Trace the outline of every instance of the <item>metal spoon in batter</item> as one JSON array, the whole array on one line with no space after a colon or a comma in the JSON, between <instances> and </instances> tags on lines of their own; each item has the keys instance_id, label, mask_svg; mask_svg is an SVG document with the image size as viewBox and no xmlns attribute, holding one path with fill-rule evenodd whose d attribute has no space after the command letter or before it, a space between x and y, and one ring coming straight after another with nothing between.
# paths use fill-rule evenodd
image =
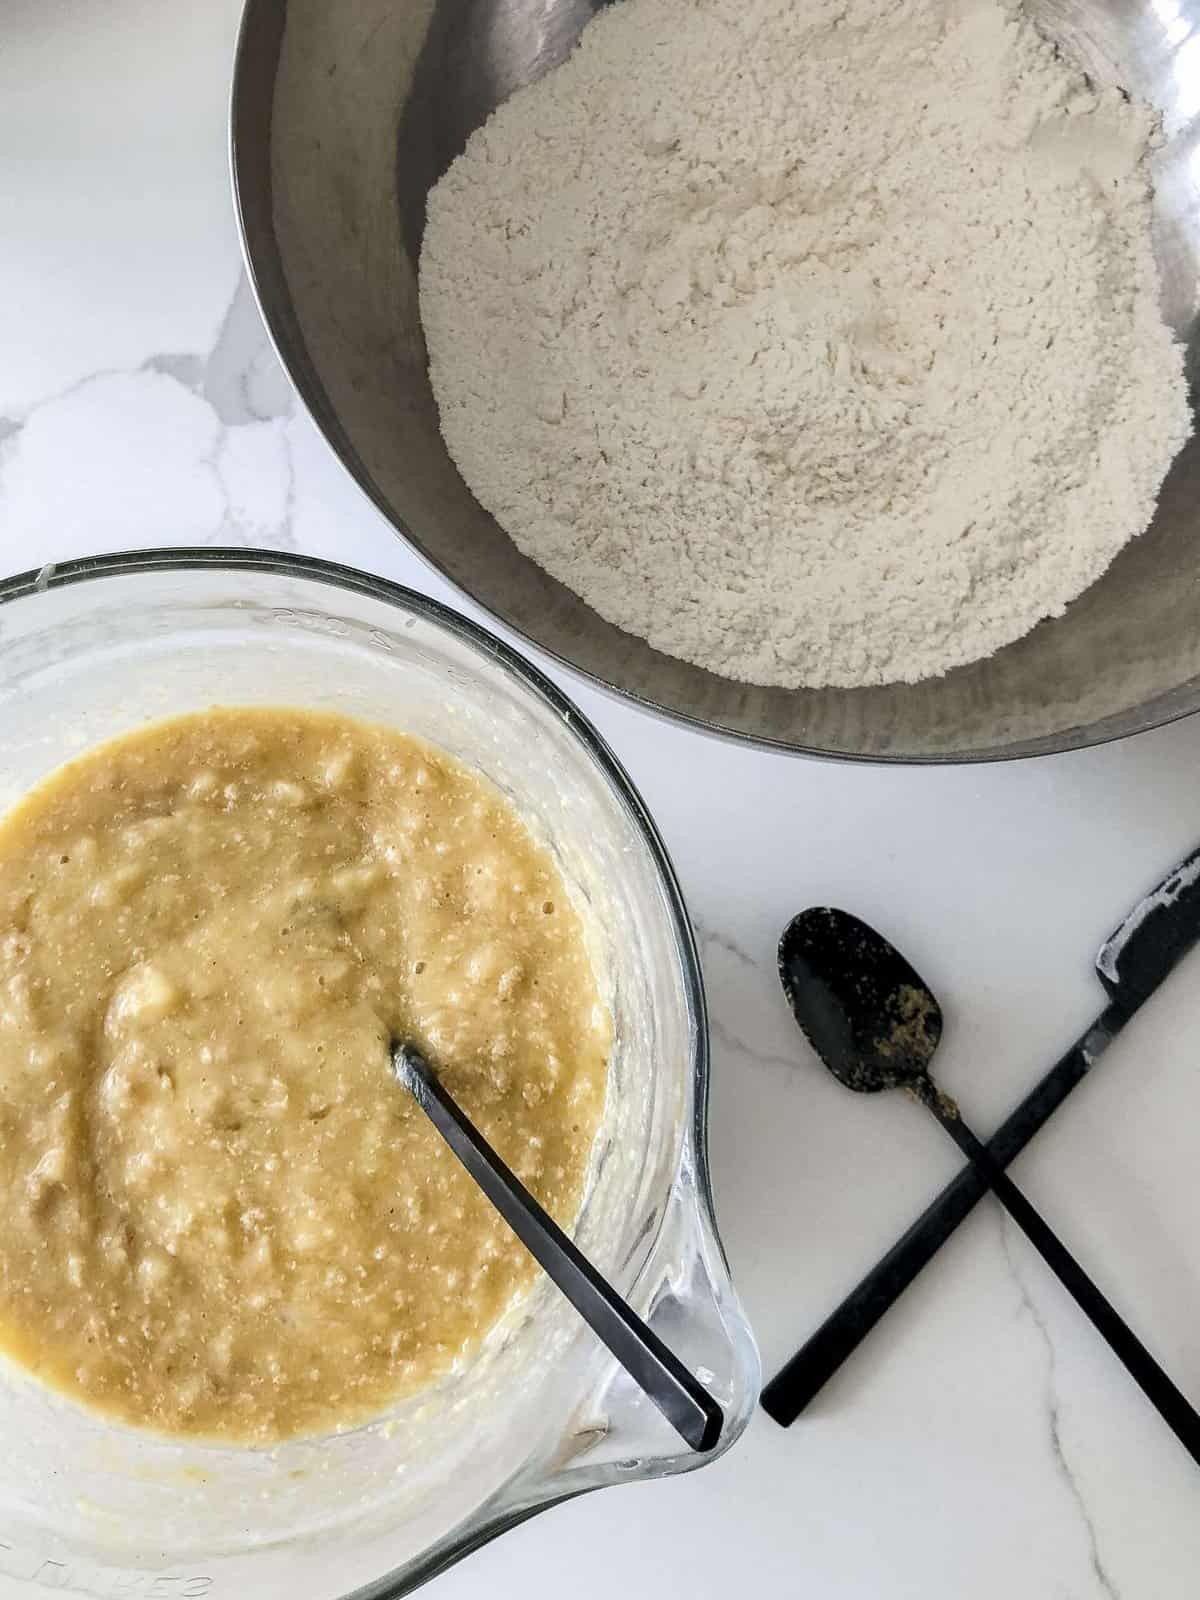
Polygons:
<instances>
[{"instance_id":1,"label":"metal spoon in batter","mask_svg":"<svg viewBox=\"0 0 1200 1600\"><path fill-rule=\"evenodd\" d=\"M410 1091L431 1122L497 1211L620 1364L694 1451L711 1451L720 1437L724 1419L720 1405L594 1268L493 1149L446 1090L421 1052L408 1041L394 1041L391 1050L392 1070L399 1083Z\"/></svg>"},{"instance_id":2,"label":"metal spoon in batter","mask_svg":"<svg viewBox=\"0 0 1200 1600\"><path fill-rule=\"evenodd\" d=\"M942 1012L932 992L900 953L880 934L851 914L830 908L812 908L795 917L782 934L779 949L779 976L796 1020L824 1065L844 1086L862 1093L904 1087L930 1111L973 1165L1126 1366L1157 1410L1196 1460L1200 1462L1200 1416L964 1121L956 1104L936 1087L928 1071L943 1029Z\"/></svg>"}]
</instances>

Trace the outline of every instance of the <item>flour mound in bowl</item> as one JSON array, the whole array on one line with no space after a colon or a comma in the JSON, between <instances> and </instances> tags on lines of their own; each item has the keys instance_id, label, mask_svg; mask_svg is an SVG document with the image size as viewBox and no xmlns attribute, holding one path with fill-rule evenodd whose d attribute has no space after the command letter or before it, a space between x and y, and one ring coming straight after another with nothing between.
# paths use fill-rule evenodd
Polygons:
<instances>
[{"instance_id":1,"label":"flour mound in bowl","mask_svg":"<svg viewBox=\"0 0 1200 1600\"><path fill-rule=\"evenodd\" d=\"M624 0L590 24L570 61L499 108L432 192L421 266L421 306L444 438L469 487L525 552L608 619L670 654L741 681L791 687L914 681L988 655L1064 609L1151 520L1162 478L1191 431L1181 351L1162 320L1151 244L1148 163L1156 119L1115 91L1094 91L1019 12L990 0Z\"/></svg>"}]
</instances>

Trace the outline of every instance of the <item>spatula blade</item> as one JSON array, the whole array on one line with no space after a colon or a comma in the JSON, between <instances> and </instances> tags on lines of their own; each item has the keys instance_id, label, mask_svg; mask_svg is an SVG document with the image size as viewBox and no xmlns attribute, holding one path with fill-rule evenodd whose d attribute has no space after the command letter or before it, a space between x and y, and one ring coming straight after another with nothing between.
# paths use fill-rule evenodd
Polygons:
<instances>
[{"instance_id":1,"label":"spatula blade","mask_svg":"<svg viewBox=\"0 0 1200 1600\"><path fill-rule=\"evenodd\" d=\"M1129 1016L1138 1009L1200 940L1200 850L1196 850L1174 868L1152 891L1136 904L1099 950L1096 962L1097 975L1113 1002Z\"/></svg>"}]
</instances>

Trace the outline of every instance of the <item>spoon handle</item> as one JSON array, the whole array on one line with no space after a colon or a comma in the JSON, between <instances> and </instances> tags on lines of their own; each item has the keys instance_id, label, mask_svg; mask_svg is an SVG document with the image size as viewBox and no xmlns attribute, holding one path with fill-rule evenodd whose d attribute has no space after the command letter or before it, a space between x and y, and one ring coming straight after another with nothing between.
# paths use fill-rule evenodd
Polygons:
<instances>
[{"instance_id":1,"label":"spoon handle","mask_svg":"<svg viewBox=\"0 0 1200 1600\"><path fill-rule=\"evenodd\" d=\"M424 1056L411 1045L399 1044L392 1051L393 1070L398 1080L409 1089L436 1129L502 1217L624 1369L693 1450L711 1451L719 1439L725 1417L719 1404L589 1262L477 1130L438 1079Z\"/></svg>"},{"instance_id":2,"label":"spoon handle","mask_svg":"<svg viewBox=\"0 0 1200 1600\"><path fill-rule=\"evenodd\" d=\"M956 1105L941 1094L928 1078L913 1084L912 1091L933 1114L961 1150L985 1178L990 1188L1126 1367L1194 1460L1200 1465L1200 1416L1042 1217L963 1120Z\"/></svg>"}]
</instances>

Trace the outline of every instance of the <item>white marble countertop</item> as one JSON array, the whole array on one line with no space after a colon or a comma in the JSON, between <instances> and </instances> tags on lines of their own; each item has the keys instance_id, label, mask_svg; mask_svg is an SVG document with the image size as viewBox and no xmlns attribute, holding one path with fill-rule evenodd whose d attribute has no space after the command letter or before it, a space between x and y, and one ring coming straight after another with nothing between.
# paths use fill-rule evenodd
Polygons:
<instances>
[{"instance_id":1,"label":"white marble countertop","mask_svg":"<svg viewBox=\"0 0 1200 1600\"><path fill-rule=\"evenodd\" d=\"M950 1145L907 1101L857 1101L826 1079L803 1048L776 989L772 948L786 918L805 903L840 902L888 930L934 985L949 1015L941 1075L979 1129L989 1132L1101 1004L1090 962L1099 942L1139 894L1200 837L1200 719L1095 752L1002 767L931 771L848 768L755 753L672 728L569 680L566 685L626 761L666 834L702 937L715 1043L711 1138L717 1201L730 1257L770 1373L957 1167ZM275 365L241 273L225 170L225 107L238 0L6 0L0 55L0 573L84 553L162 543L255 543L333 556L463 604L395 538L324 448ZM719 1597L735 1591L836 1600L1195 1600L1200 1580L1196 1469L1028 1246L986 1202L801 1424L785 1433L760 1414L739 1446L709 1471L592 1496L532 1521L436 1582L438 1600L489 1594ZM1171 980L1014 1172L1184 1388L1200 1400L1200 1086L1194 1078L1200 1011L1200 955Z\"/></svg>"}]
</instances>

